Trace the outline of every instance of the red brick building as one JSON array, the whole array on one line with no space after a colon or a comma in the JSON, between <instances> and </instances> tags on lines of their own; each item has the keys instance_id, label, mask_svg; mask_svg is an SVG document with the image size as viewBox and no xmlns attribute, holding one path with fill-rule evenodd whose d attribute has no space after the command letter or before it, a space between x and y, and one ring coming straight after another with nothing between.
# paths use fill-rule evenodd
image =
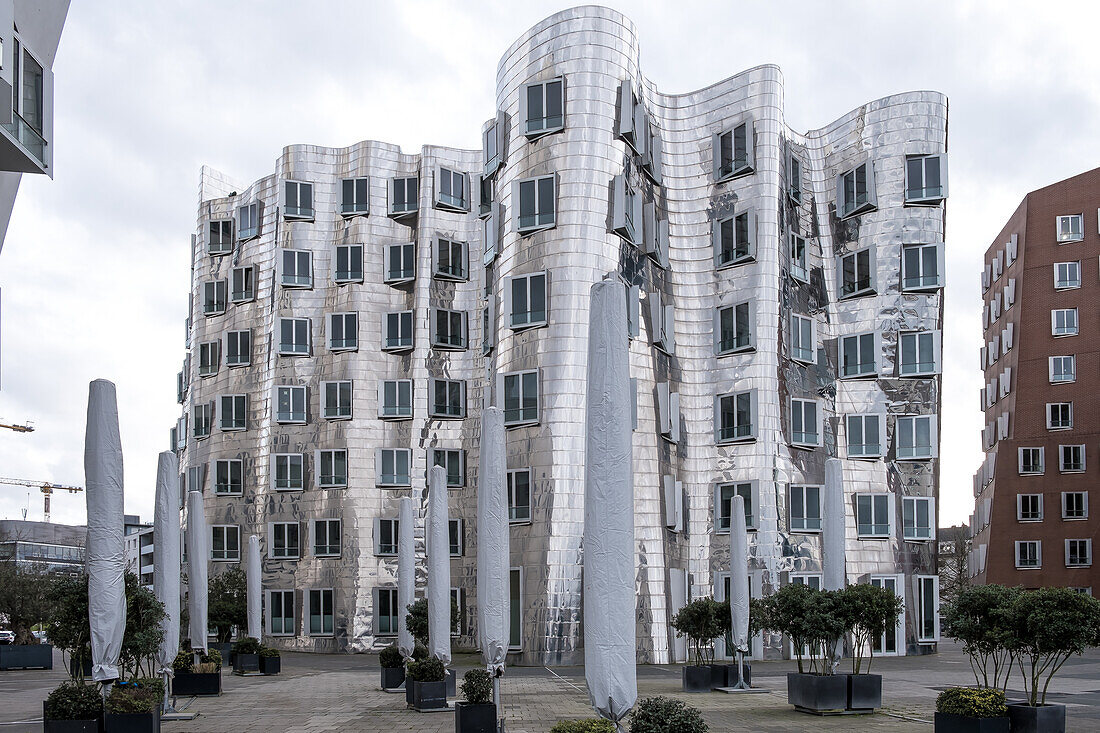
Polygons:
<instances>
[{"instance_id":1,"label":"red brick building","mask_svg":"<svg viewBox=\"0 0 1100 733\"><path fill-rule=\"evenodd\" d=\"M976 505L971 524L973 536L968 569L975 582L1029 587L1058 586L1100 591L1100 576L1092 561L1100 508L1090 509L1091 499L1100 499L1100 423L1100 181L1100 167L1029 193L986 251L982 276L984 340L980 352L984 383L979 400L986 420L981 439L987 458L973 479Z\"/></svg>"}]
</instances>

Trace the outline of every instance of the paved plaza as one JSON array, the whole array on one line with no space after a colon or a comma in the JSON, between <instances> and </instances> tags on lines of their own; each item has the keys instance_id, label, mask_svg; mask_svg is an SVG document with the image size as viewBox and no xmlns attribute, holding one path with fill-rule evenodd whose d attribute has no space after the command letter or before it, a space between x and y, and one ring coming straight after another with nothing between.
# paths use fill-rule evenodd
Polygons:
<instances>
[{"instance_id":1,"label":"paved plaza","mask_svg":"<svg viewBox=\"0 0 1100 733\"><path fill-rule=\"evenodd\" d=\"M276 677L240 677L224 673L222 697L179 699L179 706L199 715L193 721L163 723L165 733L239 733L367 731L430 733L454 731L453 713L420 714L405 708L403 694L383 693L378 688L379 673L376 655L329 655L283 654L283 674ZM884 708L874 716L821 718L795 712L786 702L784 674L794 668L791 662L754 663L754 685L770 691L764 694L734 695L716 693L686 695L680 692L679 666L645 666L638 669L639 696L665 695L684 699L700 709L713 731L836 731L856 729L863 731L931 731L935 695L943 687L973 683L968 662L958 646L944 643L940 654L931 656L875 659L874 671L884 676ZM557 668L510 668L503 684L508 733L546 733L557 719L590 717L582 667ZM53 671L0 672L0 733L41 731L41 701L64 677L59 653ZM1066 664L1047 698L1069 706L1069 732L1100 731L1100 652L1095 650ZM475 655L459 655L455 660L459 675L479 662Z\"/></svg>"}]
</instances>

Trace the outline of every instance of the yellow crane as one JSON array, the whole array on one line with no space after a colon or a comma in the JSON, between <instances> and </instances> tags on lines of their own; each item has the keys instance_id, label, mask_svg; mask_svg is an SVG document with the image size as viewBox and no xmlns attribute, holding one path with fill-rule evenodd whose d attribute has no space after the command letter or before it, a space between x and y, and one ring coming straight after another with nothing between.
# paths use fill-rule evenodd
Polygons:
<instances>
[{"instance_id":1,"label":"yellow crane","mask_svg":"<svg viewBox=\"0 0 1100 733\"><path fill-rule=\"evenodd\" d=\"M50 508L51 496L55 490L63 490L71 493L75 493L83 491L83 487L64 485L32 480L9 478L0 478L0 484L16 485L34 487L39 489L44 494L44 522L50 522Z\"/></svg>"},{"instance_id":2,"label":"yellow crane","mask_svg":"<svg viewBox=\"0 0 1100 733\"><path fill-rule=\"evenodd\" d=\"M0 423L0 428L13 430L17 432L26 433L32 432L36 429L32 425L28 424L21 425Z\"/></svg>"}]
</instances>

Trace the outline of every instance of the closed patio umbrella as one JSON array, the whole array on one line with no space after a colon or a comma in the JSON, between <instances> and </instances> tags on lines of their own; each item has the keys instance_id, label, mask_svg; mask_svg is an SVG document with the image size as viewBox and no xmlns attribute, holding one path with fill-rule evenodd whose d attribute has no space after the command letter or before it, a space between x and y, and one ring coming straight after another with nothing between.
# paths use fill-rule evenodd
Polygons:
<instances>
[{"instance_id":1,"label":"closed patio umbrella","mask_svg":"<svg viewBox=\"0 0 1100 733\"><path fill-rule=\"evenodd\" d=\"M406 660L411 659L415 643L414 637L408 628L407 621L408 606L414 602L415 588L415 550L414 537L415 533L413 503L412 497L404 497L400 499L398 529L398 599L397 620L398 626L397 641L398 649Z\"/></svg>"},{"instance_id":2,"label":"closed patio umbrella","mask_svg":"<svg viewBox=\"0 0 1100 733\"><path fill-rule=\"evenodd\" d=\"M247 566L246 585L247 618L248 636L258 640L262 639L262 614L261 610L262 582L260 537L254 534L249 536L249 550Z\"/></svg>"},{"instance_id":3,"label":"closed patio umbrella","mask_svg":"<svg viewBox=\"0 0 1100 733\"><path fill-rule=\"evenodd\" d=\"M748 650L749 630L748 540L743 496L738 494L732 497L730 543L730 602L732 641L737 655L739 675L735 689L745 689L744 656Z\"/></svg>"},{"instance_id":4,"label":"closed patio umbrella","mask_svg":"<svg viewBox=\"0 0 1100 733\"><path fill-rule=\"evenodd\" d=\"M509 584L510 557L508 504L506 484L506 460L503 411L498 407L487 407L482 414L480 460L477 505L477 588L478 622L481 650L488 670L494 681L494 700L499 718L501 714L500 679L504 672L508 646L510 593Z\"/></svg>"},{"instance_id":5,"label":"closed patio umbrella","mask_svg":"<svg viewBox=\"0 0 1100 733\"><path fill-rule=\"evenodd\" d=\"M202 492L196 490L188 491L187 504L187 539L189 627L190 647L193 652L208 652L208 577L209 537L204 512Z\"/></svg>"},{"instance_id":6,"label":"closed patio umbrella","mask_svg":"<svg viewBox=\"0 0 1100 733\"><path fill-rule=\"evenodd\" d=\"M448 667L451 661L450 637L451 631L450 570L450 550L448 512L448 502L445 470L440 466L433 466L430 471L429 480L427 531L428 576L427 581L427 591L430 653Z\"/></svg>"},{"instance_id":7,"label":"closed patio umbrella","mask_svg":"<svg viewBox=\"0 0 1100 733\"><path fill-rule=\"evenodd\" d=\"M180 593L181 558L180 545L180 495L178 461L174 451L163 451L158 457L154 518L154 591L157 598L164 606L165 616L161 623L163 635L157 654L158 673L164 678L164 706L162 712L168 712L169 679L174 675L173 664L179 649Z\"/></svg>"}]
</instances>

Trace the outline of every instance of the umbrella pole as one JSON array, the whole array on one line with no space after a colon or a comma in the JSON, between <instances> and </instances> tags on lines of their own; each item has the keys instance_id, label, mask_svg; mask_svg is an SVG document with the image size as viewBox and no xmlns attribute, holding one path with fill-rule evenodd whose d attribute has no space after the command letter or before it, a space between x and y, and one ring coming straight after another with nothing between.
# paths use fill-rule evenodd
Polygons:
<instances>
[{"instance_id":1,"label":"umbrella pole","mask_svg":"<svg viewBox=\"0 0 1100 733\"><path fill-rule=\"evenodd\" d=\"M493 676L493 698L496 708L496 714L498 722L498 729L499 733L504 733L504 728L503 713L500 686L500 675L490 668L490 672Z\"/></svg>"},{"instance_id":2,"label":"umbrella pole","mask_svg":"<svg viewBox=\"0 0 1100 733\"><path fill-rule=\"evenodd\" d=\"M744 652L739 649L737 652L738 664L738 681L734 688L738 689L748 689L748 685L745 683L744 666Z\"/></svg>"}]
</instances>

